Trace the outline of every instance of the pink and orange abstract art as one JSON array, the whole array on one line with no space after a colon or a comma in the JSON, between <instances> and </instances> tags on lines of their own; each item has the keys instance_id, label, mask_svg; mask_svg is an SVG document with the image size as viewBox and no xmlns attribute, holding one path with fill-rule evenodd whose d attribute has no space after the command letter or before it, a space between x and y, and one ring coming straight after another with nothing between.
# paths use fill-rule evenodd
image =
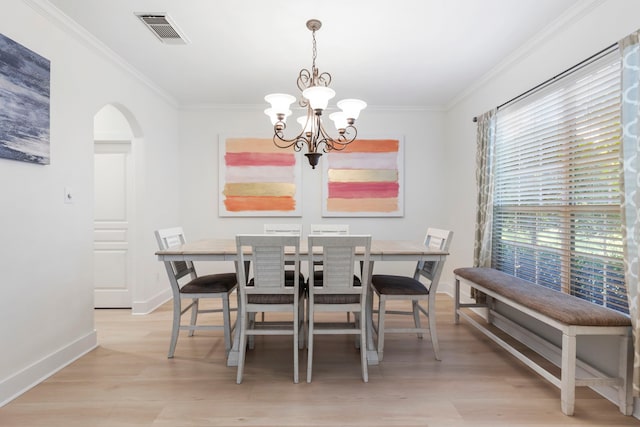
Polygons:
<instances>
[{"instance_id":1,"label":"pink and orange abstract art","mask_svg":"<svg viewBox=\"0 0 640 427\"><path fill-rule=\"evenodd\" d=\"M394 217L403 216L403 151L400 139L358 139L341 151L333 151L327 154L323 161L323 188L324 192L323 203L323 216L345 216L354 217L358 216L367 217L383 216Z\"/></svg>"},{"instance_id":2,"label":"pink and orange abstract art","mask_svg":"<svg viewBox=\"0 0 640 427\"><path fill-rule=\"evenodd\" d=\"M300 216L300 164L294 151L280 149L275 146L271 139L247 138L221 138L219 154L220 158L220 172L219 176L221 191L219 209L220 216Z\"/></svg>"}]
</instances>

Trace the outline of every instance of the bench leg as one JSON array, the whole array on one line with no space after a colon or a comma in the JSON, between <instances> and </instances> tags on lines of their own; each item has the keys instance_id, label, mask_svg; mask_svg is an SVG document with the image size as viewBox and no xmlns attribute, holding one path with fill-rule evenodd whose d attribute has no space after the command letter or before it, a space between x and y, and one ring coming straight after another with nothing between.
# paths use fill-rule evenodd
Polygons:
<instances>
[{"instance_id":1,"label":"bench leg","mask_svg":"<svg viewBox=\"0 0 640 427\"><path fill-rule=\"evenodd\" d=\"M574 414L575 398L575 385L576 363L576 339L574 331L570 331L569 333L564 333L562 340L561 382L561 409L564 414L570 416Z\"/></svg>"},{"instance_id":2,"label":"bench leg","mask_svg":"<svg viewBox=\"0 0 640 427\"><path fill-rule=\"evenodd\" d=\"M625 415L632 415L633 411L632 377L633 375L633 356L632 351L631 338L628 334L620 338L620 347L619 376L622 381L618 389L619 407L620 411Z\"/></svg>"}]
</instances>

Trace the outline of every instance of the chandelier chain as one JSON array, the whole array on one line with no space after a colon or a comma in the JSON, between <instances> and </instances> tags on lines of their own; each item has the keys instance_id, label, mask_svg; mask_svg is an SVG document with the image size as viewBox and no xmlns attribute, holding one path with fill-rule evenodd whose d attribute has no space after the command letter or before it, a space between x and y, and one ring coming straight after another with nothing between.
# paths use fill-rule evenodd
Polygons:
<instances>
[{"instance_id":1,"label":"chandelier chain","mask_svg":"<svg viewBox=\"0 0 640 427\"><path fill-rule=\"evenodd\" d=\"M313 30L312 33L312 70L316 70L316 59L317 55L316 38L315 36L316 30Z\"/></svg>"}]
</instances>

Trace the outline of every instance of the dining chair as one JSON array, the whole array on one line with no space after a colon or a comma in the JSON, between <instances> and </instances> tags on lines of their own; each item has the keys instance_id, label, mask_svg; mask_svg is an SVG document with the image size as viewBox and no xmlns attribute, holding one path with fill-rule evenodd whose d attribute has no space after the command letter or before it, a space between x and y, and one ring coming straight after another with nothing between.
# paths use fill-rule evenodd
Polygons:
<instances>
[{"instance_id":1,"label":"dining chair","mask_svg":"<svg viewBox=\"0 0 640 427\"><path fill-rule=\"evenodd\" d=\"M345 224L310 224L310 231L309 235L320 235L325 236L338 235L343 236L349 234L349 225ZM310 263L310 269L309 276L313 273L315 282L317 283L322 281L323 271L322 265L323 265L322 260L317 260L313 263Z\"/></svg>"},{"instance_id":2,"label":"dining chair","mask_svg":"<svg viewBox=\"0 0 640 427\"><path fill-rule=\"evenodd\" d=\"M320 224L310 224L310 235L349 235L349 224L328 224L322 223Z\"/></svg>"},{"instance_id":3,"label":"dining chair","mask_svg":"<svg viewBox=\"0 0 640 427\"><path fill-rule=\"evenodd\" d=\"M236 273L221 273L198 276L193 261L164 261L165 267L168 275L173 297L173 312L172 331L168 358L173 358L180 330L189 330L189 336L193 336L195 330L223 330L226 353L231 349L231 334L235 326L231 324L230 312L236 310L230 308L229 295L237 288L237 278ZM174 246L180 245L186 242L182 227L155 230L156 240L161 251ZM205 313L221 313L223 319L222 324L197 325L197 315ZM202 309L199 300L204 298L220 299L222 303L222 309ZM181 317L189 310L191 311L190 322L186 324L181 324ZM183 307L184 299L190 300L189 304Z\"/></svg>"},{"instance_id":4,"label":"dining chair","mask_svg":"<svg viewBox=\"0 0 640 427\"><path fill-rule=\"evenodd\" d=\"M264 234L275 235L292 235L300 237L302 234L302 224L264 224ZM292 267L294 262L290 260L286 260L284 265L288 266L286 274L286 279L289 281L293 280L293 271ZM305 279L301 272L300 275L300 284L304 283Z\"/></svg>"},{"instance_id":5,"label":"dining chair","mask_svg":"<svg viewBox=\"0 0 640 427\"><path fill-rule=\"evenodd\" d=\"M238 268L240 300L240 322L239 355L237 375L237 384L242 382L246 355L247 339L258 335L293 335L294 383L299 382L299 339L303 326L303 302L304 294L301 290L299 277L300 259L300 237L292 235L236 235L236 246L239 266L249 264L253 275L250 280L244 268ZM273 321L255 322L255 314L259 312L267 312L292 313L292 321ZM294 273L292 282L285 280L285 258L293 261Z\"/></svg>"},{"instance_id":6,"label":"dining chair","mask_svg":"<svg viewBox=\"0 0 640 427\"><path fill-rule=\"evenodd\" d=\"M292 235L302 236L302 224L295 223L283 224L277 224L265 223L263 227L264 227L264 234Z\"/></svg>"},{"instance_id":7,"label":"dining chair","mask_svg":"<svg viewBox=\"0 0 640 427\"><path fill-rule=\"evenodd\" d=\"M276 224L266 223L264 226L264 234L277 235L294 235L300 237L302 234L302 224L296 223ZM286 271L285 272L285 278L288 283L292 283L294 271L293 266L294 262L290 260L285 260ZM299 282L305 293L306 293L306 284L304 276L300 269L299 276ZM260 315L263 322L265 319L264 312ZM304 310L302 310L303 314Z\"/></svg>"},{"instance_id":8,"label":"dining chair","mask_svg":"<svg viewBox=\"0 0 640 427\"><path fill-rule=\"evenodd\" d=\"M382 361L386 333L417 333L418 338L422 338L423 333L429 332L436 361L440 359L436 325L436 293L445 260L439 261L419 261L416 266L413 277L372 274L371 285L378 298L377 346L378 360ZM428 228L424 242L425 246L435 250L448 251L453 235L452 231ZM387 315L413 315L414 327L398 327L390 328L385 325ZM387 310L386 303L393 300L410 301L412 305L411 310ZM428 329L421 327L420 313L428 317ZM430 283L425 284L419 280L423 277ZM426 307L421 306L421 302L426 302Z\"/></svg>"},{"instance_id":9,"label":"dining chair","mask_svg":"<svg viewBox=\"0 0 640 427\"><path fill-rule=\"evenodd\" d=\"M308 294L308 351L307 382L311 382L313 361L314 339L315 335L338 334L350 334L359 336L359 342L362 376L364 382L368 382L368 376L366 352L366 305L367 283L363 283L355 274L356 264L356 253L363 254L363 268L362 277L369 277L369 268L371 239L370 235L320 236L308 235L308 241L309 261L311 266L316 261L323 261L324 272L322 281L316 281L314 275L310 275ZM354 313L358 315L355 322L332 323L322 322L316 322L315 314L321 312L333 312Z\"/></svg>"},{"instance_id":10,"label":"dining chair","mask_svg":"<svg viewBox=\"0 0 640 427\"><path fill-rule=\"evenodd\" d=\"M310 224L310 235L339 235L341 236L349 234L349 224L331 224L322 223L318 224ZM322 282L323 274L322 261L318 260L311 264L309 275L314 274L314 279L316 283ZM347 321L350 321L350 313L347 311ZM307 279L307 287L309 282Z\"/></svg>"}]
</instances>

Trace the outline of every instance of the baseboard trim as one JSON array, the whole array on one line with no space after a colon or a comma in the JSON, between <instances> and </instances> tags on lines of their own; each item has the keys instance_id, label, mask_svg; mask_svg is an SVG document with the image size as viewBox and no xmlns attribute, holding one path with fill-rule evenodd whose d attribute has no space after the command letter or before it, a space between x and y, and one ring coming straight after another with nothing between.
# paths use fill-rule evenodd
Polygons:
<instances>
[{"instance_id":1,"label":"baseboard trim","mask_svg":"<svg viewBox=\"0 0 640 427\"><path fill-rule=\"evenodd\" d=\"M97 335L95 329L93 331L62 348L46 356L7 378L0 381L0 408L18 397L97 347Z\"/></svg>"},{"instance_id":2,"label":"baseboard trim","mask_svg":"<svg viewBox=\"0 0 640 427\"><path fill-rule=\"evenodd\" d=\"M438 288L437 293L443 293L448 295L452 297L453 299L454 295L454 288L453 283L447 282L440 282Z\"/></svg>"},{"instance_id":3,"label":"baseboard trim","mask_svg":"<svg viewBox=\"0 0 640 427\"><path fill-rule=\"evenodd\" d=\"M160 306L172 298L171 292L170 288L160 292L151 298L145 301L134 301L132 304L132 315L144 315L148 314L152 312Z\"/></svg>"}]
</instances>

